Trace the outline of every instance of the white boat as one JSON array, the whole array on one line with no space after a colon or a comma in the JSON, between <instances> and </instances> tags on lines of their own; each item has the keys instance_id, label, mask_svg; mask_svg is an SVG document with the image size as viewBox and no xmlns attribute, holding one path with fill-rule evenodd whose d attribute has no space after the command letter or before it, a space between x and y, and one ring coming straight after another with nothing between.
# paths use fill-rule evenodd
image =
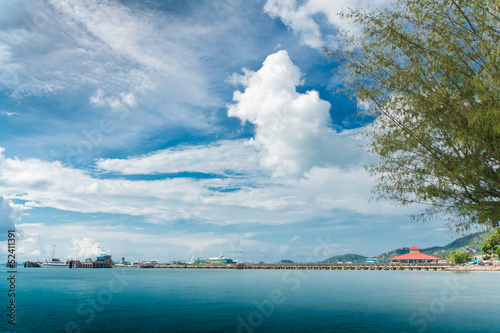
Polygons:
<instances>
[{"instance_id":1,"label":"white boat","mask_svg":"<svg viewBox=\"0 0 500 333\"><path fill-rule=\"evenodd\" d=\"M132 261L131 263L125 261L125 257L122 257L122 261L119 263L115 263L113 266L116 268L138 268L142 267L138 264L140 263L134 262Z\"/></svg>"},{"instance_id":2,"label":"white boat","mask_svg":"<svg viewBox=\"0 0 500 333\"><path fill-rule=\"evenodd\" d=\"M140 266L141 265L133 264L126 264L118 263L113 266L116 268L139 268Z\"/></svg>"},{"instance_id":3,"label":"white boat","mask_svg":"<svg viewBox=\"0 0 500 333\"><path fill-rule=\"evenodd\" d=\"M115 266L113 267L118 268L140 268L141 266L139 264L135 263L117 263L113 265Z\"/></svg>"},{"instance_id":4,"label":"white boat","mask_svg":"<svg viewBox=\"0 0 500 333\"><path fill-rule=\"evenodd\" d=\"M49 262L45 262L40 264L41 267L68 267L69 269L70 263L66 261L60 261L59 259L55 258L54 258Z\"/></svg>"},{"instance_id":5,"label":"white boat","mask_svg":"<svg viewBox=\"0 0 500 333\"><path fill-rule=\"evenodd\" d=\"M55 251L55 245L53 245L53 253L52 260L49 262L46 261L46 262L40 264L41 267L51 267L49 268L57 267L62 267L60 268L68 267L69 269L70 263L66 261L61 261L57 258L54 257Z\"/></svg>"}]
</instances>

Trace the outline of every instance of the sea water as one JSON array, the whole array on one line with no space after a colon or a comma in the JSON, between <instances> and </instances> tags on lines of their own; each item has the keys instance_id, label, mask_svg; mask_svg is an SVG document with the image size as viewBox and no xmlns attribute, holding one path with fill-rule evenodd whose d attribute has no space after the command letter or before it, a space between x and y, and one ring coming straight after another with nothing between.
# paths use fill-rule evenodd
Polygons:
<instances>
[{"instance_id":1,"label":"sea water","mask_svg":"<svg viewBox=\"0 0 500 333\"><path fill-rule=\"evenodd\" d=\"M293 332L500 332L500 272L459 273L435 271L330 271L264 270L120 269L19 268L15 276L15 326L9 323L9 302L14 298L7 295L10 283L6 267L1 270L2 278L0 331L27 332Z\"/></svg>"}]
</instances>

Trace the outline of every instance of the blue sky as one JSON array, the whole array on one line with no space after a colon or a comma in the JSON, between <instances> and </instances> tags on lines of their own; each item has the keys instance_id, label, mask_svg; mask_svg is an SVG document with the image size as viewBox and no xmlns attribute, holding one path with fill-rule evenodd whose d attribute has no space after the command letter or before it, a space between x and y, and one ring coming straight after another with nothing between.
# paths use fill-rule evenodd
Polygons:
<instances>
[{"instance_id":1,"label":"blue sky","mask_svg":"<svg viewBox=\"0 0 500 333\"><path fill-rule=\"evenodd\" d=\"M335 65L323 57L321 47L343 47L337 36L339 29L358 31L349 22L340 20L336 14L344 7L386 6L386 1L268 0L172 1L74 1L0 2L0 217L2 234L15 224L20 234L18 250L22 259L50 259L53 244L59 257L85 259L103 251L136 260L157 258L161 261L214 256L220 252L235 259L249 261L290 259L297 261L320 261L337 254L354 253L372 256L397 247L445 245L452 239L440 221L424 225L411 222L408 214L419 212L419 207L401 208L384 201L370 201L373 182L362 167L377 159L365 153L360 135L362 119L352 116L364 107L335 92L342 83ZM5 249L5 237L0 238Z\"/></svg>"}]
</instances>

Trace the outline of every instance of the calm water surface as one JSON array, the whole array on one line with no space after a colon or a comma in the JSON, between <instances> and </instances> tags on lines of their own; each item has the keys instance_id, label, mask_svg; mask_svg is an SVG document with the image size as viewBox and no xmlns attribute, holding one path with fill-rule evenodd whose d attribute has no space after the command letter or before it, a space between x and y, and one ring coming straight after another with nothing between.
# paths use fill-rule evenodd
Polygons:
<instances>
[{"instance_id":1,"label":"calm water surface","mask_svg":"<svg viewBox=\"0 0 500 333\"><path fill-rule=\"evenodd\" d=\"M500 272L454 273L450 272L370 271L294 271L226 270L138 269L104 269L98 270L51 268L18 268L16 276L16 322L15 331L8 323L7 269L2 267L2 311L0 331L31 332L294 332L500 332Z\"/></svg>"}]
</instances>

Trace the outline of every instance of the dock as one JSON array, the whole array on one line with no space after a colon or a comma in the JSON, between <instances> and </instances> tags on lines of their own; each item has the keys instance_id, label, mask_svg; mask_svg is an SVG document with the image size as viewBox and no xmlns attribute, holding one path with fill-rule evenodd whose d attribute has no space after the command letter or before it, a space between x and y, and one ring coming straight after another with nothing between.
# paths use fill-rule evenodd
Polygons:
<instances>
[{"instance_id":1,"label":"dock","mask_svg":"<svg viewBox=\"0 0 500 333\"><path fill-rule=\"evenodd\" d=\"M347 270L382 271L397 270L402 271L406 270L411 271L438 271L459 270L460 266L449 263L406 263L393 262L389 263L285 263L243 263L221 264L173 263L168 264L150 263L147 264L143 263L139 267L146 269L239 269L286 270ZM114 263L108 262L86 260L84 263L77 260L69 260L69 268L114 268ZM39 263L27 261L24 267L40 267Z\"/></svg>"},{"instance_id":2,"label":"dock","mask_svg":"<svg viewBox=\"0 0 500 333\"><path fill-rule=\"evenodd\" d=\"M82 262L75 260L76 261L71 260L69 268L111 268L113 267L111 263L107 262L88 261Z\"/></svg>"},{"instance_id":3,"label":"dock","mask_svg":"<svg viewBox=\"0 0 500 333\"><path fill-rule=\"evenodd\" d=\"M281 264L259 263L246 263L244 264L229 264L225 265L217 264L159 264L143 266L143 268L183 269L257 269L280 270L379 270L391 270L430 271L445 271L455 266L452 264L425 263L339 263L335 264L331 263L297 263Z\"/></svg>"},{"instance_id":4,"label":"dock","mask_svg":"<svg viewBox=\"0 0 500 333\"><path fill-rule=\"evenodd\" d=\"M40 268L41 266L39 262L34 262L29 260L24 263L24 267L33 267Z\"/></svg>"}]
</instances>

